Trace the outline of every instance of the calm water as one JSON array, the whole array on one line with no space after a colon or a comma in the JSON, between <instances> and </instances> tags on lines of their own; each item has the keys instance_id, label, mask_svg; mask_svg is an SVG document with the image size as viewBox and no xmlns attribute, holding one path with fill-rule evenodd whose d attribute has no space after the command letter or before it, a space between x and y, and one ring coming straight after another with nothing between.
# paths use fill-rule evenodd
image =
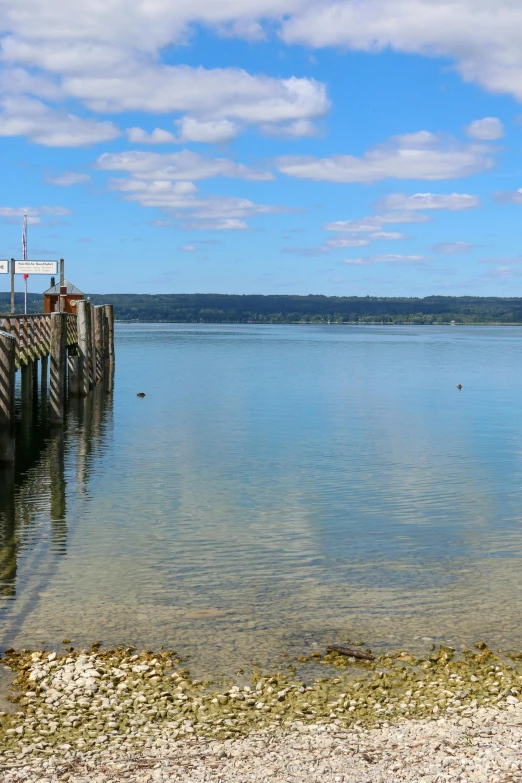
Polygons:
<instances>
[{"instance_id":1,"label":"calm water","mask_svg":"<svg viewBox=\"0 0 522 783\"><path fill-rule=\"evenodd\" d=\"M316 645L360 638L376 650L387 646L425 649L430 639L469 644L483 638L500 647L522 647L522 330L518 328L118 325L116 375L114 398L103 394L70 409L65 435L44 432L35 447L21 430L17 470L0 474L0 629L3 646L59 645L65 637L78 647L96 640L154 648L163 645L190 657L194 671L230 671L255 659L263 662L283 652L306 652Z\"/></svg>"}]
</instances>

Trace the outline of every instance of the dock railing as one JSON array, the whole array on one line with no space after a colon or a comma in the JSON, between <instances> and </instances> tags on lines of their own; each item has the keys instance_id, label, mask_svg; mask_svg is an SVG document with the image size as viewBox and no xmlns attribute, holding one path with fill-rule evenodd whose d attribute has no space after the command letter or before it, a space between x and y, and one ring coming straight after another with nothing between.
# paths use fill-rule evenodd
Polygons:
<instances>
[{"instance_id":1,"label":"dock railing","mask_svg":"<svg viewBox=\"0 0 522 783\"><path fill-rule=\"evenodd\" d=\"M38 362L41 362L41 397L46 400L49 388L50 424L63 424L67 394L71 396L87 396L97 383L106 383L108 392L112 390L115 359L114 352L114 314L112 305L93 306L90 302L81 300L76 305L77 313L27 314L0 314L0 462L13 462L15 449L15 376L17 369L21 370L21 392L22 416L25 407L29 406L38 392Z\"/></svg>"}]
</instances>

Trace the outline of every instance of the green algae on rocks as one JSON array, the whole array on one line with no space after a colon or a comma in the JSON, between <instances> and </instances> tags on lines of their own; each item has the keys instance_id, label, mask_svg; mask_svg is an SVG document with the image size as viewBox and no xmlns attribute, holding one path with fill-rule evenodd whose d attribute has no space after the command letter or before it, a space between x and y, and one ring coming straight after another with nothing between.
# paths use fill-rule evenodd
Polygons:
<instances>
[{"instance_id":1,"label":"green algae on rocks","mask_svg":"<svg viewBox=\"0 0 522 783\"><path fill-rule=\"evenodd\" d=\"M166 742L189 736L229 739L261 729L284 729L296 724L333 724L342 728L358 725L369 726L413 717L432 718L450 715L466 718L483 706L505 707L518 702L522 688L522 669L514 653L508 662L481 645L478 651L467 650L457 655L452 648L443 646L423 660L404 652L382 656L373 662L357 661L331 653L323 657L314 652L306 662L301 659L284 672L266 674L254 672L249 684L215 683L192 679L173 652L135 652L134 648L119 648L102 651L97 644L88 651L61 653L41 651L7 651L2 662L16 672L17 693L13 698L19 709L15 714L0 714L0 751L7 757L52 751L112 749L121 751L141 747L160 747ZM316 673L318 664L325 668L325 676L306 679L307 665Z\"/></svg>"}]
</instances>

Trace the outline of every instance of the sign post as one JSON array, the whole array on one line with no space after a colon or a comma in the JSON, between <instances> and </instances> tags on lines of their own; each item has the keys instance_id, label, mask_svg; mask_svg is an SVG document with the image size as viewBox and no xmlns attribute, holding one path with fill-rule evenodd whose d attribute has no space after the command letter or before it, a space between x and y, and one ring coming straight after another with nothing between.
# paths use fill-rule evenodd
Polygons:
<instances>
[{"instance_id":1,"label":"sign post","mask_svg":"<svg viewBox=\"0 0 522 783\"><path fill-rule=\"evenodd\" d=\"M14 274L32 274L55 275L57 272L58 261L15 260L14 263Z\"/></svg>"},{"instance_id":2,"label":"sign post","mask_svg":"<svg viewBox=\"0 0 522 783\"><path fill-rule=\"evenodd\" d=\"M67 290L64 283L65 278L64 277L64 260L62 257L60 260L60 297L59 302L60 308L60 312L64 312L64 298L67 294Z\"/></svg>"},{"instance_id":3,"label":"sign post","mask_svg":"<svg viewBox=\"0 0 522 783\"><path fill-rule=\"evenodd\" d=\"M25 291L24 299L25 303L24 312L27 313L27 281L30 274L34 274L53 275L57 273L58 261L53 261L19 260L11 259L11 314L15 313L14 274L22 274L24 279ZM4 263L0 261L0 266Z\"/></svg>"},{"instance_id":4,"label":"sign post","mask_svg":"<svg viewBox=\"0 0 522 783\"><path fill-rule=\"evenodd\" d=\"M27 314L27 288L29 275L24 273L23 277L24 281L24 314Z\"/></svg>"},{"instance_id":5,"label":"sign post","mask_svg":"<svg viewBox=\"0 0 522 783\"><path fill-rule=\"evenodd\" d=\"M23 250L23 258L25 262L27 259L27 215L24 215L23 230L22 242ZM23 274L24 282L24 314L27 314L27 283L29 275L27 274Z\"/></svg>"},{"instance_id":6,"label":"sign post","mask_svg":"<svg viewBox=\"0 0 522 783\"><path fill-rule=\"evenodd\" d=\"M13 258L11 258L11 270L10 268L11 274L11 314L15 314L15 287L14 283L15 267L15 262Z\"/></svg>"}]
</instances>

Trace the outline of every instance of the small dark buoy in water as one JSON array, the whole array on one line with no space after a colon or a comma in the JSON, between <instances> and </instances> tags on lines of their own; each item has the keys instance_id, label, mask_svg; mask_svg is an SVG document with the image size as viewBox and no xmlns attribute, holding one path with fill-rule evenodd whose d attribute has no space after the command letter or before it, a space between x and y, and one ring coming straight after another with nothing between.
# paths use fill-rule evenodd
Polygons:
<instances>
[{"instance_id":1,"label":"small dark buoy in water","mask_svg":"<svg viewBox=\"0 0 522 783\"><path fill-rule=\"evenodd\" d=\"M460 391L462 389L462 385L460 383L459 385L458 383L457 387Z\"/></svg>"},{"instance_id":2,"label":"small dark buoy in water","mask_svg":"<svg viewBox=\"0 0 522 783\"><path fill-rule=\"evenodd\" d=\"M146 394L142 392L138 393L137 394L138 397L142 397L142 398L146 396Z\"/></svg>"}]
</instances>

